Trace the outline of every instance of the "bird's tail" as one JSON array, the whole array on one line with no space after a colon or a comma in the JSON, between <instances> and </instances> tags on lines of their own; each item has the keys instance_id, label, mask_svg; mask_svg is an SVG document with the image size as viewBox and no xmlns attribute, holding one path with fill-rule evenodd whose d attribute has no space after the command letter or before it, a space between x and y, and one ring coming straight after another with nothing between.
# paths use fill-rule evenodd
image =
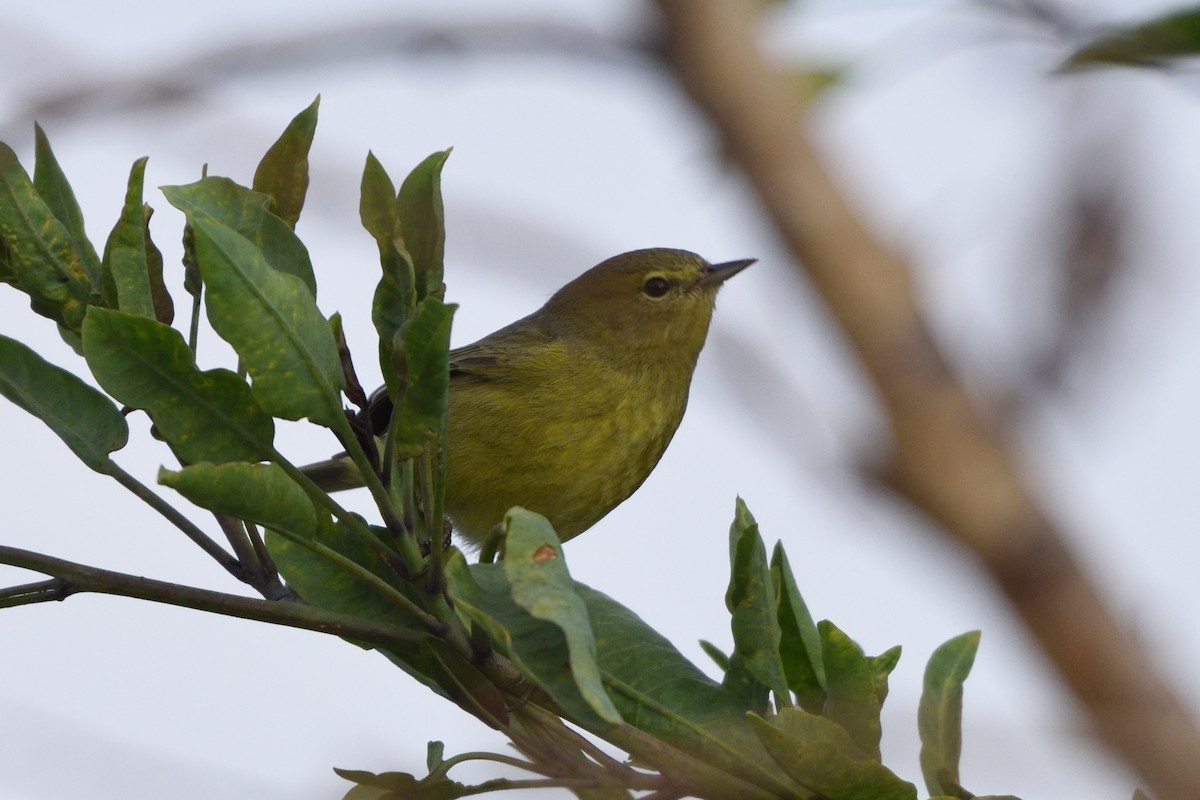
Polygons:
<instances>
[{"instance_id":1,"label":"bird's tail","mask_svg":"<svg viewBox=\"0 0 1200 800\"><path fill-rule=\"evenodd\" d=\"M301 472L311 479L323 490L327 492L337 492L361 487L365 485L361 474L350 458L343 455L301 467Z\"/></svg>"}]
</instances>

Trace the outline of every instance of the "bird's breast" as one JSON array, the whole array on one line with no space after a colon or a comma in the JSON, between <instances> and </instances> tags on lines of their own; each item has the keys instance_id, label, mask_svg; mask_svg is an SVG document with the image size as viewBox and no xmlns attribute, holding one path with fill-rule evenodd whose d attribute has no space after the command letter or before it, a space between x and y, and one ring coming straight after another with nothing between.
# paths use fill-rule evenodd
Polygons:
<instances>
[{"instance_id":1,"label":"bird's breast","mask_svg":"<svg viewBox=\"0 0 1200 800\"><path fill-rule=\"evenodd\" d=\"M520 505L548 516L562 539L570 538L593 524L631 494L653 470L679 424L685 408L690 374L679 378L666 369L623 370L601 363L582 363L573 358L551 371L544 364L515 379L465 382L452 386L449 416L449 476L446 505L452 520L470 539L484 536L510 506Z\"/></svg>"}]
</instances>

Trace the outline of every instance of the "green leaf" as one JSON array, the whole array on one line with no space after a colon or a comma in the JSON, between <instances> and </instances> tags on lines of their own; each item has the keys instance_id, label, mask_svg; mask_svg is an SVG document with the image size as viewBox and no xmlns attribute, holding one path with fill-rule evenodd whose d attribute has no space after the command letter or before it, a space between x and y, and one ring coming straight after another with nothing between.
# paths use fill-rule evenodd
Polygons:
<instances>
[{"instance_id":1,"label":"green leaf","mask_svg":"<svg viewBox=\"0 0 1200 800\"><path fill-rule=\"evenodd\" d=\"M273 559L290 587L309 603L320 608L376 619L385 618L390 619L395 616L395 607L356 576L294 541L268 531L267 544ZM364 559L350 558L381 577L388 574L380 561L369 556L363 548ZM345 553L354 545L351 537L334 535L337 540L331 543L335 551ZM320 538L328 542L330 537L327 531Z\"/></svg>"},{"instance_id":2,"label":"green leaf","mask_svg":"<svg viewBox=\"0 0 1200 800\"><path fill-rule=\"evenodd\" d=\"M73 241L83 261L84 266L93 286L98 284L100 272L100 260L86 233L82 212L72 188L56 158L42 127L35 122L35 164L33 185L37 193L57 219L63 224Z\"/></svg>"},{"instance_id":3,"label":"green leaf","mask_svg":"<svg viewBox=\"0 0 1200 800\"><path fill-rule=\"evenodd\" d=\"M425 452L431 439L439 432L445 414L449 381L449 346L452 318L457 306L444 304L434 298L426 298L418 307L415 315L403 329L402 347L393 350L401 365L392 371L403 381L398 389L402 401L394 411L389 431L397 458L410 458Z\"/></svg>"},{"instance_id":4,"label":"green leaf","mask_svg":"<svg viewBox=\"0 0 1200 800\"><path fill-rule=\"evenodd\" d=\"M33 311L59 323L69 331L78 332L88 306L97 301L86 263L70 232L41 198L11 148L0 142L0 238L6 249L6 260L19 288L30 296Z\"/></svg>"},{"instance_id":5,"label":"green leaf","mask_svg":"<svg viewBox=\"0 0 1200 800\"><path fill-rule=\"evenodd\" d=\"M387 790L374 787L360 785L356 785L343 796L342 800L390 800L394 800L394 796Z\"/></svg>"},{"instance_id":6,"label":"green leaf","mask_svg":"<svg viewBox=\"0 0 1200 800\"><path fill-rule=\"evenodd\" d=\"M151 286L149 258L146 239L146 221L143 198L144 173L147 159L143 157L135 162L130 172L126 198L121 215L107 241L103 261L104 287L111 286L115 296L106 293L105 303L108 307L157 320Z\"/></svg>"},{"instance_id":7,"label":"green leaf","mask_svg":"<svg viewBox=\"0 0 1200 800\"><path fill-rule=\"evenodd\" d=\"M503 565L514 602L536 619L551 623L560 629L566 641L569 670L582 697L604 721L618 725L622 720L603 687L596 662L596 645L585 605L576 592L562 555L561 545L549 521L541 515L518 507L509 510L504 519L505 541Z\"/></svg>"},{"instance_id":8,"label":"green leaf","mask_svg":"<svg viewBox=\"0 0 1200 800\"><path fill-rule=\"evenodd\" d=\"M235 231L251 243L268 265L276 271L299 278L314 298L318 295L310 257L306 247L286 222L268 210L271 200L269 196L248 189L227 178L219 177L206 177L195 183L179 186L161 187L169 201L187 215L189 222L204 218Z\"/></svg>"},{"instance_id":9,"label":"green leaf","mask_svg":"<svg viewBox=\"0 0 1200 800\"><path fill-rule=\"evenodd\" d=\"M777 708L790 707L791 701L780 653L781 633L774 590L764 544L755 521L742 499L738 497L734 520L730 529L731 579L726 595L726 604L732 615L731 623L734 646L724 684L730 688L739 687L739 692L751 700L753 710L764 710L756 700L765 701L765 696L756 698L755 683L774 693Z\"/></svg>"},{"instance_id":10,"label":"green leaf","mask_svg":"<svg viewBox=\"0 0 1200 800\"><path fill-rule=\"evenodd\" d=\"M11 266L8 255L7 246L3 239L4 238L0 238L0 283L7 283L17 285L16 275Z\"/></svg>"},{"instance_id":11,"label":"green leaf","mask_svg":"<svg viewBox=\"0 0 1200 800\"><path fill-rule=\"evenodd\" d=\"M877 761L880 759L880 740L882 732L880 719L881 701L876 691L876 677L871 660L866 657L861 648L831 622L824 620L817 625L821 638L827 684L827 698L823 714L847 729L855 742L868 757Z\"/></svg>"},{"instance_id":12,"label":"green leaf","mask_svg":"<svg viewBox=\"0 0 1200 800\"><path fill-rule=\"evenodd\" d=\"M444 743L436 740L432 740L427 743L427 769L431 772L440 768L444 761ZM445 643L438 640L441 645L449 647Z\"/></svg>"},{"instance_id":13,"label":"green leaf","mask_svg":"<svg viewBox=\"0 0 1200 800\"><path fill-rule=\"evenodd\" d=\"M329 513L316 507L302 488L278 464L252 464L241 461L223 464L199 463L176 470L160 470L159 483L174 489L194 504L206 509L274 529L289 531L299 538L312 539L333 525Z\"/></svg>"},{"instance_id":14,"label":"green leaf","mask_svg":"<svg viewBox=\"0 0 1200 800\"><path fill-rule=\"evenodd\" d=\"M288 537L276 529L267 529L265 540L272 559L290 587L306 602L316 607L369 619L384 619L410 628L416 633L426 633L425 629L409 618L397 604L356 571L347 569L345 563L330 557L331 553L343 556L350 562L358 565L415 603L421 603L418 590L399 578L379 554L351 532L347 524L339 522L330 530L321 530L315 542L302 542ZM441 695L450 697L448 690L439 684L438 666L426 647L386 649L381 653L416 680Z\"/></svg>"},{"instance_id":15,"label":"green leaf","mask_svg":"<svg viewBox=\"0 0 1200 800\"><path fill-rule=\"evenodd\" d=\"M399 212L395 186L382 164L372 152L368 152L361 181L360 192L360 219L363 226L373 237L382 251L391 248L394 242L400 235Z\"/></svg>"},{"instance_id":16,"label":"green leaf","mask_svg":"<svg viewBox=\"0 0 1200 800\"><path fill-rule=\"evenodd\" d=\"M915 800L917 793L915 785L901 779L876 760L853 757L841 749L849 744L849 738L837 733L837 729L816 721L823 719L797 710L785 710L768 722L760 717L751 715L755 730L768 753L790 777L812 792L830 800Z\"/></svg>"},{"instance_id":17,"label":"green leaf","mask_svg":"<svg viewBox=\"0 0 1200 800\"><path fill-rule=\"evenodd\" d=\"M564 631L559 626L538 619L514 602L510 585L501 564L479 564L468 566L459 551L451 550L446 565L447 586L457 610L484 629L495 644L523 674L546 691L572 719L594 730L602 730L611 726L583 695L571 672L570 652Z\"/></svg>"},{"instance_id":18,"label":"green leaf","mask_svg":"<svg viewBox=\"0 0 1200 800\"><path fill-rule=\"evenodd\" d=\"M820 636L816 625L800 593L781 542L777 542L773 552L770 567L772 581L778 604L778 617L781 634L780 654L788 686L795 695L801 707L817 714L823 709L826 697L824 664Z\"/></svg>"},{"instance_id":19,"label":"green leaf","mask_svg":"<svg viewBox=\"0 0 1200 800\"><path fill-rule=\"evenodd\" d=\"M173 300L165 284L163 274L163 255L151 238L149 224L154 212L148 204L143 206L142 225L143 237L146 254L148 275L155 317L158 321L170 325L174 318L174 305Z\"/></svg>"},{"instance_id":20,"label":"green leaf","mask_svg":"<svg viewBox=\"0 0 1200 800\"><path fill-rule=\"evenodd\" d=\"M449 800L479 793L475 788L454 781L442 775L432 775L420 780L408 773L394 772L378 774L333 768L340 777L360 785L345 796L344 800ZM355 793L360 787L366 791Z\"/></svg>"},{"instance_id":21,"label":"green leaf","mask_svg":"<svg viewBox=\"0 0 1200 800\"><path fill-rule=\"evenodd\" d=\"M184 290L193 297L193 308L198 308L202 292L203 283L199 270L199 266L196 260L194 234L190 224L185 224L182 237L183 254L181 259L184 269Z\"/></svg>"},{"instance_id":22,"label":"green leaf","mask_svg":"<svg viewBox=\"0 0 1200 800\"><path fill-rule=\"evenodd\" d=\"M265 460L272 454L273 420L260 409L245 381L230 370L218 369L202 372L195 366L192 354L179 332L154 320L100 308L92 308L83 326L83 351L88 364L100 385L121 403L148 411L158 430L185 463Z\"/></svg>"},{"instance_id":23,"label":"green leaf","mask_svg":"<svg viewBox=\"0 0 1200 800\"><path fill-rule=\"evenodd\" d=\"M265 541L273 561L290 588L311 605L324 609L371 619L385 619L411 627L415 632L424 633L426 629L409 619L393 600L380 592L377 584L353 569L347 569L346 562L356 565L418 605L422 604L421 590L399 576L381 554L382 548L374 547L345 522L326 524L328 512L318 511L320 523L311 541L282 534L279 528L268 528ZM433 677L436 673L429 651L424 646L381 651L387 658L417 680L443 696L449 696ZM341 556L342 560L330 557L330 553Z\"/></svg>"},{"instance_id":24,"label":"green leaf","mask_svg":"<svg viewBox=\"0 0 1200 800\"><path fill-rule=\"evenodd\" d=\"M20 342L0 335L0 393L12 402L40 419L90 468L105 473L109 453L121 449L128 441L128 428L125 420L112 401L71 373L47 362Z\"/></svg>"},{"instance_id":25,"label":"green leaf","mask_svg":"<svg viewBox=\"0 0 1200 800\"><path fill-rule=\"evenodd\" d=\"M443 277L443 265L445 236L443 207L440 184L442 169L451 151L447 149L430 155L407 176L398 193L397 202L401 233L411 258L416 282L416 291L418 299L430 296L441 298L444 294Z\"/></svg>"},{"instance_id":26,"label":"green leaf","mask_svg":"<svg viewBox=\"0 0 1200 800\"><path fill-rule=\"evenodd\" d=\"M320 99L319 94L310 105L293 119L279 138L266 153L256 169L252 185L253 190L270 196L269 210L287 224L289 228L294 228L301 212L309 182L308 156L316 128Z\"/></svg>"},{"instance_id":27,"label":"green leaf","mask_svg":"<svg viewBox=\"0 0 1200 800\"><path fill-rule=\"evenodd\" d=\"M1154 66L1167 60L1200 55L1200 9L1192 8L1157 16L1137 24L1116 28L1082 46L1069 56L1062 67L1069 69L1100 65Z\"/></svg>"},{"instance_id":28,"label":"green leaf","mask_svg":"<svg viewBox=\"0 0 1200 800\"><path fill-rule=\"evenodd\" d=\"M586 604L597 647L597 659L608 694L627 723L665 742L693 760L691 768L698 776L711 769L711 783L733 776L743 783L741 796L752 797L751 786L775 796L789 796L796 789L760 746L740 698L703 674L666 639L627 608L599 592L577 582L576 590Z\"/></svg>"},{"instance_id":29,"label":"green leaf","mask_svg":"<svg viewBox=\"0 0 1200 800\"><path fill-rule=\"evenodd\" d=\"M868 657L868 662L873 676L875 693L881 706L885 701L889 691L888 678L898 663L903 649L899 646L894 646L880 655L873 657Z\"/></svg>"},{"instance_id":30,"label":"green leaf","mask_svg":"<svg viewBox=\"0 0 1200 800\"><path fill-rule=\"evenodd\" d=\"M730 661L730 657L722 650L712 643L705 640L700 640L699 644L701 648L713 661L722 672L729 670Z\"/></svg>"},{"instance_id":31,"label":"green leaf","mask_svg":"<svg viewBox=\"0 0 1200 800\"><path fill-rule=\"evenodd\" d=\"M417 299L413 264L400 230L399 208L393 183L380 163L372 153L368 153L361 183L360 216L363 225L376 241L380 253L381 277L373 297L372 320L379 335L379 355L382 372L390 393L395 397L398 389L399 379L394 368L394 344L397 335L406 324L414 312Z\"/></svg>"},{"instance_id":32,"label":"green leaf","mask_svg":"<svg viewBox=\"0 0 1200 800\"><path fill-rule=\"evenodd\" d=\"M56 330L63 342L67 344L77 355L82 355L82 338L78 331L68 329L60 323L56 323Z\"/></svg>"},{"instance_id":33,"label":"green leaf","mask_svg":"<svg viewBox=\"0 0 1200 800\"><path fill-rule=\"evenodd\" d=\"M854 741L846 729L827 717L797 709L785 709L764 721L772 727L786 733L802 747L808 747L825 741L839 754L856 761L871 760Z\"/></svg>"},{"instance_id":34,"label":"green leaf","mask_svg":"<svg viewBox=\"0 0 1200 800\"><path fill-rule=\"evenodd\" d=\"M165 187L164 192L172 203L189 214L200 269L207 288L208 319L218 334L232 345L253 379L253 393L266 412L292 421L304 417L329 428L344 422L340 396L345 379L331 328L317 307L312 294L300 279L273 269L259 246L233 228L212 219L208 214L187 211L190 205L185 198L197 184L186 187Z\"/></svg>"},{"instance_id":35,"label":"green leaf","mask_svg":"<svg viewBox=\"0 0 1200 800\"><path fill-rule=\"evenodd\" d=\"M980 638L980 632L974 631L963 634L948 641L934 651L926 667L923 690L918 713L918 728L922 744L920 758L923 776L930 794L950 794L948 782L958 786L960 760L963 685L973 665Z\"/></svg>"}]
</instances>

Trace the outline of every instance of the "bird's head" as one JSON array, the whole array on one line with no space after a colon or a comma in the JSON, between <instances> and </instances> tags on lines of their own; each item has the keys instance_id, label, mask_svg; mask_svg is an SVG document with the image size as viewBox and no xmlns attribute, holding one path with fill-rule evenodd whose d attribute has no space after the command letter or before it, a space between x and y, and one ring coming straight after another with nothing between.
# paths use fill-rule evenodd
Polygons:
<instances>
[{"instance_id":1,"label":"bird's head","mask_svg":"<svg viewBox=\"0 0 1200 800\"><path fill-rule=\"evenodd\" d=\"M713 265L688 250L653 248L628 252L611 258L594 267L566 285L552 296L542 311L551 318L567 322L583 335L612 346L638 351L657 351L694 362L704 343L714 307L716 295L723 282L753 263L754 258Z\"/></svg>"}]
</instances>

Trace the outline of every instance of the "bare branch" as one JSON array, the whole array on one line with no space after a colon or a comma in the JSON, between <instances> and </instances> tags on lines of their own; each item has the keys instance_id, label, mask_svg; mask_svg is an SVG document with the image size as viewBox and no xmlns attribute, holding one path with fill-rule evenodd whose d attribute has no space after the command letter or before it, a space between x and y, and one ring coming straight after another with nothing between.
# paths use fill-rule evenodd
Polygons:
<instances>
[{"instance_id":1,"label":"bare branch","mask_svg":"<svg viewBox=\"0 0 1200 800\"><path fill-rule=\"evenodd\" d=\"M176 584L92 567L13 547L0 546L0 563L53 576L53 580L0 591L0 607L20 603L4 603L5 599L27 597L26 603L63 600L73 594L88 592L123 596L325 633L369 643L381 647L409 650L418 645L423 634L397 626L312 607L299 602L267 601Z\"/></svg>"}]
</instances>

